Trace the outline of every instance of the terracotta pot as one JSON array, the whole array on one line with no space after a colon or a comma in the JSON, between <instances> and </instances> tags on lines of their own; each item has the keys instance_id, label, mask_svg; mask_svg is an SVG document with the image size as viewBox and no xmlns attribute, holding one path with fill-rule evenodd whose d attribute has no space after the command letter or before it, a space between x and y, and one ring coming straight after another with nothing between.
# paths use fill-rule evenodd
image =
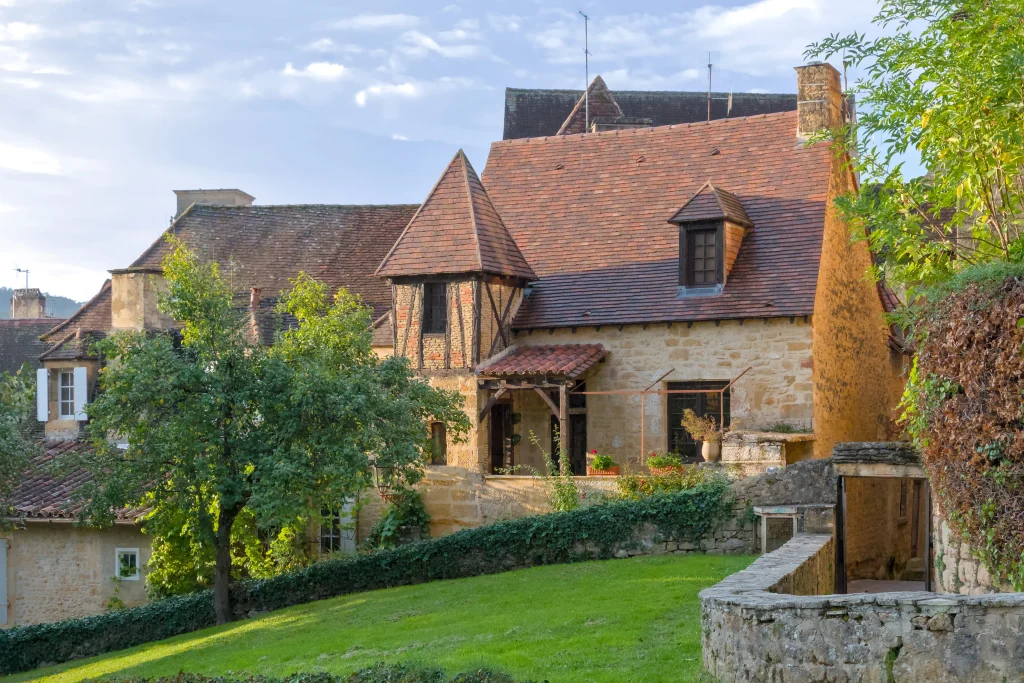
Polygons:
<instances>
[{"instance_id":1,"label":"terracotta pot","mask_svg":"<svg viewBox=\"0 0 1024 683\"><path fill-rule=\"evenodd\" d=\"M683 466L667 466L665 467L649 467L651 474L656 475L665 475L670 474L676 472L683 472Z\"/></svg>"},{"instance_id":2,"label":"terracotta pot","mask_svg":"<svg viewBox=\"0 0 1024 683\"><path fill-rule=\"evenodd\" d=\"M616 465L604 470L597 470L588 465L587 468L587 476L620 476L621 467Z\"/></svg>"},{"instance_id":3,"label":"terracotta pot","mask_svg":"<svg viewBox=\"0 0 1024 683\"><path fill-rule=\"evenodd\" d=\"M720 458L720 445L718 442L710 441L704 441L702 445L702 456L706 462L718 462Z\"/></svg>"}]
</instances>

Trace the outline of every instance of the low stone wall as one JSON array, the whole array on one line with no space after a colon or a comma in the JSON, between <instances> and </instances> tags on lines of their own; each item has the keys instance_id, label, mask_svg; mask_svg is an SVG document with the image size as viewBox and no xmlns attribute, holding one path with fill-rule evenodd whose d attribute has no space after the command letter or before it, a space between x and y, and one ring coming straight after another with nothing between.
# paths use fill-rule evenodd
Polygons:
<instances>
[{"instance_id":1,"label":"low stone wall","mask_svg":"<svg viewBox=\"0 0 1024 683\"><path fill-rule=\"evenodd\" d=\"M833 539L830 535L802 535L754 562L750 567L701 592L704 665L723 682L763 681L775 683L834 682L892 683L906 681L1001 683L1024 680L1024 594L953 597L921 592L842 595L818 595L834 586Z\"/></svg>"},{"instance_id":2,"label":"low stone wall","mask_svg":"<svg viewBox=\"0 0 1024 683\"><path fill-rule=\"evenodd\" d=\"M1013 589L1008 582L992 576L983 564L975 556L970 545L964 542L947 524L937 513L933 519L935 546L933 550L935 570L934 575L937 592L967 595L980 595L998 593L1012 593Z\"/></svg>"},{"instance_id":3,"label":"low stone wall","mask_svg":"<svg viewBox=\"0 0 1024 683\"><path fill-rule=\"evenodd\" d=\"M768 468L780 468L813 457L814 434L810 433L738 432L729 432L722 445L721 463L730 477L735 478L755 476L766 472Z\"/></svg>"}]
</instances>

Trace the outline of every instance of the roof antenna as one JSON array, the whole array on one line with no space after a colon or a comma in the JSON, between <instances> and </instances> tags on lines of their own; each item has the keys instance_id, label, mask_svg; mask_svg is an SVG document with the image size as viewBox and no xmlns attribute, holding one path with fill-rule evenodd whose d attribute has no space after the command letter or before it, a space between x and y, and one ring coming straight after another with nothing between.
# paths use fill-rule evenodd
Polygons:
<instances>
[{"instance_id":1,"label":"roof antenna","mask_svg":"<svg viewBox=\"0 0 1024 683\"><path fill-rule=\"evenodd\" d=\"M589 16L584 13L580 9L579 14L585 19L585 46L584 50L585 58L585 79L586 79L584 92L585 106L585 132L589 132L589 87L590 83L589 78L589 56L590 56L588 40L588 32Z\"/></svg>"},{"instance_id":2,"label":"roof antenna","mask_svg":"<svg viewBox=\"0 0 1024 683\"><path fill-rule=\"evenodd\" d=\"M29 273L29 269L22 269L15 266L14 270L19 273L24 273L25 277L25 289L29 289L29 281L28 277Z\"/></svg>"},{"instance_id":3,"label":"roof antenna","mask_svg":"<svg viewBox=\"0 0 1024 683\"><path fill-rule=\"evenodd\" d=\"M712 88L712 67L711 52L709 52L708 63L708 83L707 106L707 121L710 122L711 118L711 102L712 98L711 94Z\"/></svg>"}]
</instances>

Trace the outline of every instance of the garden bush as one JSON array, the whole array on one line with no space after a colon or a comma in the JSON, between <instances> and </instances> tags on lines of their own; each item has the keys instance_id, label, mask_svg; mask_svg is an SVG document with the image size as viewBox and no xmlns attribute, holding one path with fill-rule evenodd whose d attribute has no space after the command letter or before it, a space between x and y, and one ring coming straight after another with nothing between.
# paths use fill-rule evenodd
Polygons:
<instances>
[{"instance_id":1,"label":"garden bush","mask_svg":"<svg viewBox=\"0 0 1024 683\"><path fill-rule=\"evenodd\" d=\"M708 485L725 485L727 480L724 475L717 470L696 465L685 465L665 474L635 474L622 476L617 479L618 497L629 500L639 500L648 496L681 492Z\"/></svg>"},{"instance_id":2,"label":"garden bush","mask_svg":"<svg viewBox=\"0 0 1024 683\"><path fill-rule=\"evenodd\" d=\"M381 663L347 675L337 675L325 673L297 673L282 679L265 677L211 677L194 674L180 673L173 677L100 679L125 683L530 683L526 681L518 682L506 674L485 669L461 673L451 678L442 669L436 668Z\"/></svg>"},{"instance_id":3,"label":"garden bush","mask_svg":"<svg viewBox=\"0 0 1024 683\"><path fill-rule=\"evenodd\" d=\"M662 538L697 544L733 513L724 479L712 479L683 491L510 520L364 555L331 559L268 579L239 582L231 587L236 617L374 589L502 572L532 566L611 558L618 549L636 545L635 532L640 527L653 527ZM215 623L211 590L157 601L147 605L74 620L0 630L0 675L134 646L211 626Z\"/></svg>"},{"instance_id":4,"label":"garden bush","mask_svg":"<svg viewBox=\"0 0 1024 683\"><path fill-rule=\"evenodd\" d=\"M917 354L903 402L905 423L919 448L948 523L969 543L992 575L1009 581L1017 591L1024 589L1024 404L1022 392L1024 368L1024 267L1002 264L966 272L929 294L927 302L918 306L911 323Z\"/></svg>"}]
</instances>

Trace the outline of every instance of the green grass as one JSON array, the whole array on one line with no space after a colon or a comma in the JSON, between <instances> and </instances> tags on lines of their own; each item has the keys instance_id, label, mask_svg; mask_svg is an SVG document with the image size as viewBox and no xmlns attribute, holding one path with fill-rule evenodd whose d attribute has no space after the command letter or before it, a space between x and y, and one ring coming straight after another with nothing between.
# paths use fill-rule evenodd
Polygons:
<instances>
[{"instance_id":1,"label":"green grass","mask_svg":"<svg viewBox=\"0 0 1024 683\"><path fill-rule=\"evenodd\" d=\"M366 592L281 610L267 615L89 659L9 677L5 683L27 680L76 681L104 676L117 677L171 675L183 671L212 675L249 674L281 676L300 671L347 673L379 661L420 663L441 666L453 673L481 665L505 670L517 677L559 682L622 682L645 683L711 680L701 671L699 591L748 565L754 558L692 555L648 557L534 568L502 574Z\"/></svg>"}]
</instances>

